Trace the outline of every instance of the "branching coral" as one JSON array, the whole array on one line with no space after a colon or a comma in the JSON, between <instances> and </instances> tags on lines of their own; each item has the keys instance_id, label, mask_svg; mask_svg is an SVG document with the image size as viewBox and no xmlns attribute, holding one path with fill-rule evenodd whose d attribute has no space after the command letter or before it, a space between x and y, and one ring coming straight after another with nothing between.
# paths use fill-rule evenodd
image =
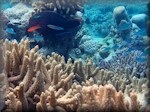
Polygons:
<instances>
[{"instance_id":1,"label":"branching coral","mask_svg":"<svg viewBox=\"0 0 150 112\"><path fill-rule=\"evenodd\" d=\"M140 63L140 60L145 60L142 58L140 59L139 57L142 56L142 52L137 50L134 50L130 52L128 52L125 50L123 51L122 51L115 56L113 56L111 60L108 61L102 60L99 61L99 65L100 69L106 69L116 72L117 69L119 69L124 73L126 68L128 68L130 75L132 72L134 68L136 72L134 75L138 77L139 77L141 73L142 76L145 76L146 72L147 68L148 70L148 65L147 61L143 62ZM148 57L144 56L146 57L143 56L144 58L148 60ZM137 59L139 58L139 62Z\"/></svg>"},{"instance_id":2,"label":"branching coral","mask_svg":"<svg viewBox=\"0 0 150 112\"><path fill-rule=\"evenodd\" d=\"M123 112L132 111L136 111L138 110L138 106L137 95L133 92L131 92L129 96L128 96L130 100L126 100L124 95L121 91L117 92L115 88L112 85L108 84L110 85L100 86L94 85L86 87L87 86L83 86L81 90L80 90L82 93L82 100L81 98L82 106L81 104L77 111L80 112L84 112L88 111L93 112L101 112L105 111L110 112L118 112L122 111Z\"/></svg>"},{"instance_id":3,"label":"branching coral","mask_svg":"<svg viewBox=\"0 0 150 112\"><path fill-rule=\"evenodd\" d=\"M129 111L136 110L141 110L146 108L149 103L146 99L148 94L148 78L142 78L138 79L129 75L127 71L125 75L120 71L116 72L112 72L107 70L101 70L97 67L88 59L84 65L81 60L75 61L73 64L70 58L66 63L63 56L53 53L49 56L46 57L42 54L37 54L38 46L36 46L30 50L30 44L29 40L22 40L18 45L17 41L10 42L7 40L5 40L3 48L4 52L5 61L5 66L3 69L5 72L8 79L8 85L6 98L5 104L6 106L5 111L12 111L16 112L21 111L51 111L65 111L87 111L85 110L94 111L104 111L102 110L110 111L110 107L111 108L118 111L123 110ZM77 81L78 77L79 81L83 81L82 85ZM1 54L0 60L3 59ZM123 92L117 92L121 90Z\"/></svg>"},{"instance_id":4,"label":"branching coral","mask_svg":"<svg viewBox=\"0 0 150 112\"><path fill-rule=\"evenodd\" d=\"M0 66L0 110L2 110L2 109L5 104L5 100L4 100L6 92L6 88L7 84L6 77L4 70L4 60L3 49L2 40L0 40L0 63L1 61Z\"/></svg>"},{"instance_id":5,"label":"branching coral","mask_svg":"<svg viewBox=\"0 0 150 112\"><path fill-rule=\"evenodd\" d=\"M33 3L32 5L34 9L35 12L33 14L47 10L45 11L54 11L66 17L74 17L77 11L81 11L83 10L83 6L85 2L85 0L48 0L44 2L42 1L38 1Z\"/></svg>"}]
</instances>

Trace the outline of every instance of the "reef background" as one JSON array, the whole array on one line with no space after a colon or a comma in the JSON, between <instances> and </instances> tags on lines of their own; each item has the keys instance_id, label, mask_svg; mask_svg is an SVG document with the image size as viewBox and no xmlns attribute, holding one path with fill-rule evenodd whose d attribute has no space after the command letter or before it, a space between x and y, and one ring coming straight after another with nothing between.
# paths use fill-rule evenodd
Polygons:
<instances>
[{"instance_id":1,"label":"reef background","mask_svg":"<svg viewBox=\"0 0 150 112\"><path fill-rule=\"evenodd\" d=\"M63 0L64 2L57 0L34 1L26 0L6 0L1 3L2 7L1 19L1 32L0 36L3 40L0 43L0 104L0 110L17 112L20 111L56 111L67 112L74 111L81 112L88 111L92 112L111 111L142 111L146 112L150 111L150 88L149 63L148 64L149 57L149 38L145 32L146 28L145 22L149 22L146 15L148 13L147 4L147 0L137 0L135 5L131 0L127 2L126 0L122 1L118 0L119 1L104 2L97 0L91 0L87 1L83 0ZM33 42L33 39L37 41L37 37L42 35L36 32L30 33L26 32L28 28L28 19L35 14L46 10L54 11L69 19L80 17L85 21L82 27L74 37L72 37L71 41L67 38L54 41L50 40L48 44L44 45L37 42ZM120 20L118 17L119 14L123 14L124 18ZM14 32L8 32L7 28L12 28ZM120 26L126 22L128 26ZM65 3L69 3L68 9ZM138 25L141 21L142 25ZM121 31L117 31L120 27ZM96 5L91 3L96 2Z\"/></svg>"}]
</instances>

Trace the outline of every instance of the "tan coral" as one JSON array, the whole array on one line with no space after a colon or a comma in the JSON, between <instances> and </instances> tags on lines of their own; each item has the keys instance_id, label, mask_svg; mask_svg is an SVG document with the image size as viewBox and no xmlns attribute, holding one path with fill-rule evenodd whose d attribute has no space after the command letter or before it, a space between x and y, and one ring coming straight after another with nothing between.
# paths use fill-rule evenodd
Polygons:
<instances>
[{"instance_id":1,"label":"tan coral","mask_svg":"<svg viewBox=\"0 0 150 112\"><path fill-rule=\"evenodd\" d=\"M94 111L112 111L109 109L113 109L115 111L122 111L120 110L129 111L140 111L145 109L148 111L149 101L145 99L148 98L149 92L149 78L142 77L138 79L132 75L136 72L133 70L132 74L128 74L128 71L122 72L118 70L115 72L97 68L89 59L84 63L80 60L73 62L70 58L66 63L64 57L54 53L46 57L42 54L37 54L38 46L33 47L35 48L30 49L30 44L29 40L22 39L20 43L15 42L17 41L10 42L7 40L3 43L3 47L0 47L0 50L4 49L4 54L1 54L0 57L2 63L5 57L5 68L3 63L1 67L2 76L8 77L8 91L6 97L6 101L7 111L19 111L23 110L50 111L63 111L61 112L70 111L87 111L85 110ZM77 76L83 79L77 80ZM4 81L4 77L0 78Z\"/></svg>"},{"instance_id":2,"label":"tan coral","mask_svg":"<svg viewBox=\"0 0 150 112\"><path fill-rule=\"evenodd\" d=\"M112 112L123 112L134 111L138 111L140 110L140 106L138 105L139 101L137 101L137 95L133 92L131 92L129 100L125 100L125 96L124 95L121 91L117 92L115 88L110 84L109 85L101 86L94 85L92 86L83 87L81 91L82 95L82 105L80 105L77 111L80 112L88 111L91 112L101 112L105 111Z\"/></svg>"}]
</instances>

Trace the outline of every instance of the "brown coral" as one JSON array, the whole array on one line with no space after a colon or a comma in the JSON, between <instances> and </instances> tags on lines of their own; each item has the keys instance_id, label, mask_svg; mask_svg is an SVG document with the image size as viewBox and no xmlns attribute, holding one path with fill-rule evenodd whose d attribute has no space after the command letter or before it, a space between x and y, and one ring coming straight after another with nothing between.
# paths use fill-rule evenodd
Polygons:
<instances>
[{"instance_id":1,"label":"brown coral","mask_svg":"<svg viewBox=\"0 0 150 112\"><path fill-rule=\"evenodd\" d=\"M118 72L113 72L106 70L99 70L89 59L85 64L80 60L73 62L70 58L66 63L63 56L53 53L49 56L46 57L42 54L37 54L38 46L33 47L35 48L30 49L30 44L29 40L23 40L23 38L19 44L17 41L10 42L6 40L0 50L4 49L4 54L1 54L0 57L2 63L5 57L5 67L1 65L1 73L7 73L3 75L8 78L8 83L9 87L7 89L6 101L5 103L6 107L5 111L14 111L14 112L31 110L32 111L59 111L63 112L70 111L107 111L141 111L145 109L149 111L149 101L145 100L147 99L149 94L148 85L149 83L148 78L141 78L139 79L129 74L126 70L125 74L118 70ZM78 82L77 77L82 78L81 83ZM4 78L1 79L4 80Z\"/></svg>"},{"instance_id":2,"label":"brown coral","mask_svg":"<svg viewBox=\"0 0 150 112\"><path fill-rule=\"evenodd\" d=\"M82 13L83 9L83 6L86 1L87 0L48 0L46 1L38 1L33 3L32 5L34 9L33 15L34 14L35 14L39 12L46 11L53 11L58 13L64 16L65 17L70 18L74 17L77 11L81 11Z\"/></svg>"}]
</instances>

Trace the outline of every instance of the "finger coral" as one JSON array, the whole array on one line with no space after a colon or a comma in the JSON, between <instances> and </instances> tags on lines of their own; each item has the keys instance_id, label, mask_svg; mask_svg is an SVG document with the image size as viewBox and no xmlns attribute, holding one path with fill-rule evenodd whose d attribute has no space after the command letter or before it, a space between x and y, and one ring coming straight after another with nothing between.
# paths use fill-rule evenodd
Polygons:
<instances>
[{"instance_id":1,"label":"finger coral","mask_svg":"<svg viewBox=\"0 0 150 112\"><path fill-rule=\"evenodd\" d=\"M3 108L5 104L5 99L4 101L5 96L7 83L6 82L6 78L5 80L6 76L4 72L4 61L3 52L3 48L2 41L0 41L0 63L1 61L0 66L0 110L2 110L2 108Z\"/></svg>"},{"instance_id":2,"label":"finger coral","mask_svg":"<svg viewBox=\"0 0 150 112\"><path fill-rule=\"evenodd\" d=\"M92 61L88 60L84 63L80 60L76 60L74 63L70 58L66 63L64 57L54 53L46 57L42 54L39 54L38 51L39 47L35 46L34 48L30 49L30 41L22 39L19 44L15 39L12 43L5 39L5 42L0 44L0 51L3 50L4 52L0 56L0 69L0 73L3 73L7 80L8 85L4 84L2 85L8 86L6 90L6 94L3 94L5 101L3 104L5 105L4 111L11 111L15 112L26 111L39 111L37 112L45 111L68 112L72 111L81 112L88 111L92 112L103 111L144 111L146 108L147 112L149 108L148 105L150 104L147 99L149 94L149 77L146 78L142 77L138 79L129 73L128 70L124 73L118 70L119 71L114 72L103 69L101 70L92 63ZM5 78L0 78L3 82Z\"/></svg>"}]
</instances>

